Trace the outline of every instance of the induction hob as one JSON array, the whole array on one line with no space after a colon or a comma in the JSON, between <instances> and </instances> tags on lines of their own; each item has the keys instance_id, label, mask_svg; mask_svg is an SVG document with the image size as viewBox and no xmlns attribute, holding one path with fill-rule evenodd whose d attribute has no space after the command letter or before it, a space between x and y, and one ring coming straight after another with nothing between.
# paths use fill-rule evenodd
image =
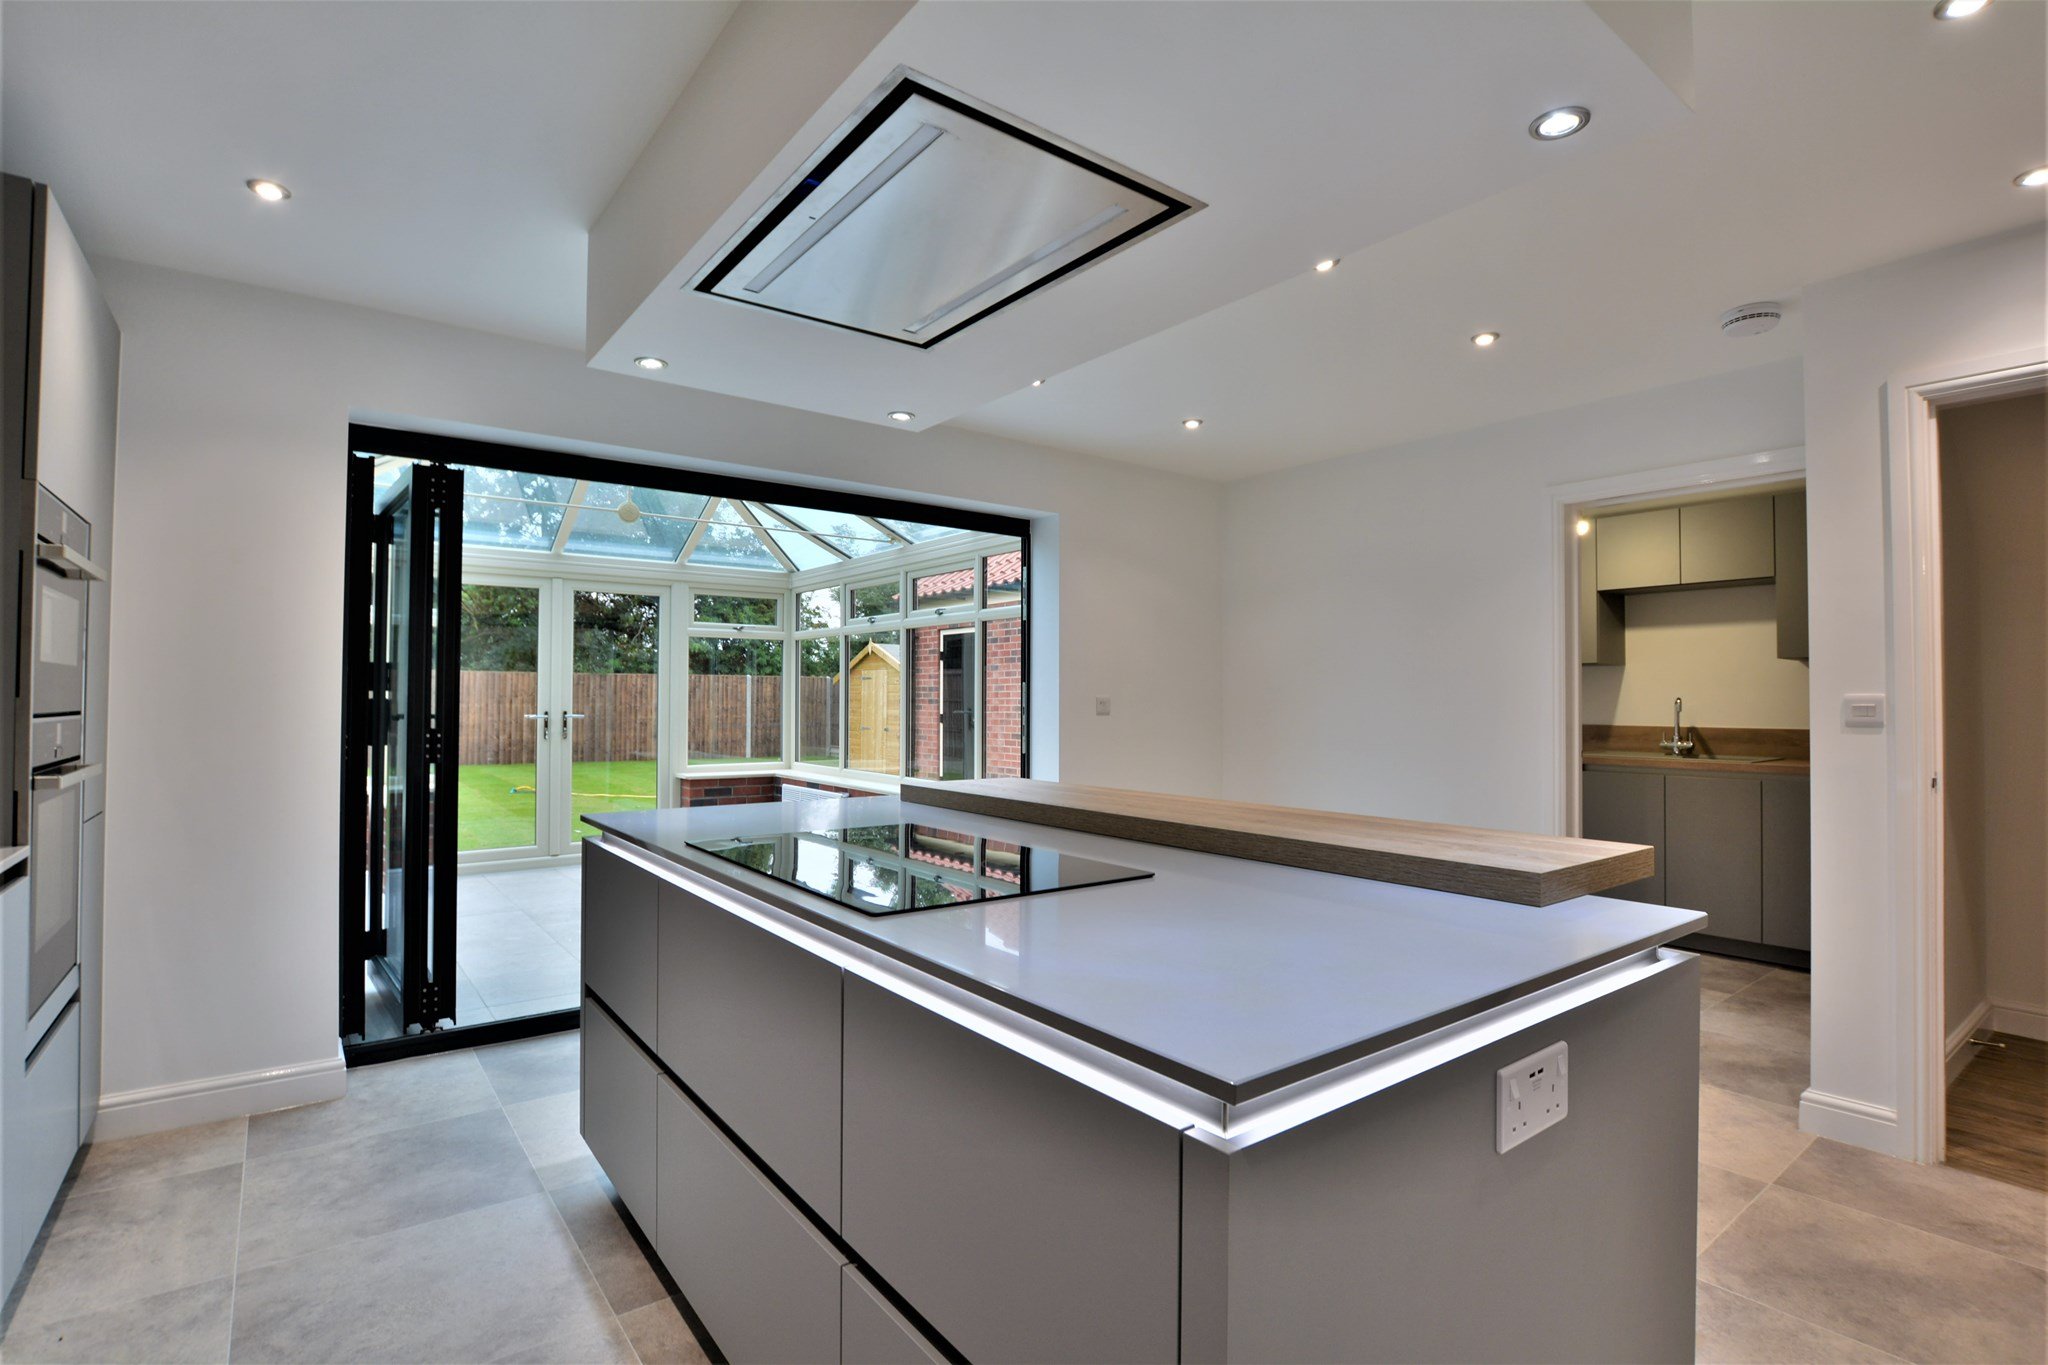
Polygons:
<instances>
[{"instance_id":1,"label":"induction hob","mask_svg":"<svg viewBox=\"0 0 2048 1365\"><path fill-rule=\"evenodd\" d=\"M1135 880L1152 876L1151 872L1048 849L983 838L922 823L901 822L809 831L687 841L689 846L874 917Z\"/></svg>"}]
</instances>

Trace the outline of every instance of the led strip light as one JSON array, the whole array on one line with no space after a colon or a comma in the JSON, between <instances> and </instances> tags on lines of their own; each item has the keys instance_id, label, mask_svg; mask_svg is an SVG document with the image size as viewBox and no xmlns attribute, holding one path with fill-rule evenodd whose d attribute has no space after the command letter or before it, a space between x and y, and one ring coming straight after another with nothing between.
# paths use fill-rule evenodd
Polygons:
<instances>
[{"instance_id":1,"label":"led strip light","mask_svg":"<svg viewBox=\"0 0 2048 1365\"><path fill-rule=\"evenodd\" d=\"M1510 1036L1682 966L1692 955L1666 948L1649 948L1503 1005L1247 1101L1232 1105L819 926L607 834L595 841L624 860L867 981L1224 1153L1250 1147Z\"/></svg>"}]
</instances>

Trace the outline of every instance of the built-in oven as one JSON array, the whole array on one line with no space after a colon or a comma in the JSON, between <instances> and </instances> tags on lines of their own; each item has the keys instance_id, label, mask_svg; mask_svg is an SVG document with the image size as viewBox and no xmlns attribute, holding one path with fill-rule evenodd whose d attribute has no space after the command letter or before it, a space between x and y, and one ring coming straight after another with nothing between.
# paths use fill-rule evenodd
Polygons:
<instances>
[{"instance_id":1,"label":"built-in oven","mask_svg":"<svg viewBox=\"0 0 2048 1365\"><path fill-rule=\"evenodd\" d=\"M35 555L35 588L31 629L29 770L30 804L31 945L27 1013L33 1019L77 965L84 787L100 772L85 756L85 706L91 597L89 584L105 577L91 559L91 525L47 489L39 489Z\"/></svg>"}]
</instances>

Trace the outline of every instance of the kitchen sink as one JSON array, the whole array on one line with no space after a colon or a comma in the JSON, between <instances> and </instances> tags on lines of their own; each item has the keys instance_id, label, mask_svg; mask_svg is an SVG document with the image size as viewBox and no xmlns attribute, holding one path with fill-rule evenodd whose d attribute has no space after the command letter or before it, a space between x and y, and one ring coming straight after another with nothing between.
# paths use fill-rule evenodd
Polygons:
<instances>
[{"instance_id":1,"label":"kitchen sink","mask_svg":"<svg viewBox=\"0 0 2048 1365\"><path fill-rule=\"evenodd\" d=\"M1584 761L1597 762L1618 759L1639 759L1652 758L1690 765L1711 766L1748 766L1766 764L1780 761L1774 756L1698 756L1692 755L1676 756L1660 752L1638 751L1586 751L1581 754Z\"/></svg>"}]
</instances>

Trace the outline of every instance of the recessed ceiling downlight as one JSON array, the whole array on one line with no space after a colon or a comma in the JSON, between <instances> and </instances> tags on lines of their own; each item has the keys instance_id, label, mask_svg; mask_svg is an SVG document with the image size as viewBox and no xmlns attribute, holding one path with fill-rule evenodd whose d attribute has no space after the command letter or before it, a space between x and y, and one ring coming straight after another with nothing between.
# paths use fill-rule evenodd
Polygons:
<instances>
[{"instance_id":1,"label":"recessed ceiling downlight","mask_svg":"<svg viewBox=\"0 0 2048 1365\"><path fill-rule=\"evenodd\" d=\"M1470 340L1474 346L1480 348L1488 348L1497 343L1500 338L1500 333L1493 331L1483 331L1473 335Z\"/></svg>"},{"instance_id":2,"label":"recessed ceiling downlight","mask_svg":"<svg viewBox=\"0 0 2048 1365\"><path fill-rule=\"evenodd\" d=\"M1182 420L1182 427L1187 430L1192 431L1199 429L1203 424L1203 419L1196 417L1189 417Z\"/></svg>"},{"instance_id":3,"label":"recessed ceiling downlight","mask_svg":"<svg viewBox=\"0 0 2048 1365\"><path fill-rule=\"evenodd\" d=\"M2025 172L2015 178L2014 185L2023 188L2039 188L2048 185L2048 164Z\"/></svg>"},{"instance_id":4,"label":"recessed ceiling downlight","mask_svg":"<svg viewBox=\"0 0 2048 1365\"><path fill-rule=\"evenodd\" d=\"M905 410L894 410L887 414L890 419L899 422L908 422L914 419L915 413Z\"/></svg>"},{"instance_id":5,"label":"recessed ceiling downlight","mask_svg":"<svg viewBox=\"0 0 2048 1365\"><path fill-rule=\"evenodd\" d=\"M245 182L247 188L261 200L267 203L279 203L291 198L291 191L279 182L261 178L252 178Z\"/></svg>"},{"instance_id":6,"label":"recessed ceiling downlight","mask_svg":"<svg viewBox=\"0 0 2048 1365\"><path fill-rule=\"evenodd\" d=\"M1532 121L1528 129L1530 137L1540 140L1558 140L1572 135L1583 129L1590 121L1590 110L1582 106L1565 106L1545 112Z\"/></svg>"},{"instance_id":7,"label":"recessed ceiling downlight","mask_svg":"<svg viewBox=\"0 0 2048 1365\"><path fill-rule=\"evenodd\" d=\"M667 368L667 362L662 358L646 355L635 357L633 364L640 369L648 371L658 371Z\"/></svg>"},{"instance_id":8,"label":"recessed ceiling downlight","mask_svg":"<svg viewBox=\"0 0 2048 1365\"><path fill-rule=\"evenodd\" d=\"M1980 12L1988 6L1991 0L1942 0L1934 6L1933 17L1938 20L1956 20L1970 17Z\"/></svg>"},{"instance_id":9,"label":"recessed ceiling downlight","mask_svg":"<svg viewBox=\"0 0 2048 1365\"><path fill-rule=\"evenodd\" d=\"M1314 270L1318 273L1330 273L1340 262L1340 258L1327 258L1317 262L1314 266Z\"/></svg>"},{"instance_id":10,"label":"recessed ceiling downlight","mask_svg":"<svg viewBox=\"0 0 2048 1365\"><path fill-rule=\"evenodd\" d=\"M1783 317L1783 304L1771 302L1758 302L1739 306L1729 310L1720 317L1719 326L1724 335L1735 337L1759 335L1773 329Z\"/></svg>"}]
</instances>

